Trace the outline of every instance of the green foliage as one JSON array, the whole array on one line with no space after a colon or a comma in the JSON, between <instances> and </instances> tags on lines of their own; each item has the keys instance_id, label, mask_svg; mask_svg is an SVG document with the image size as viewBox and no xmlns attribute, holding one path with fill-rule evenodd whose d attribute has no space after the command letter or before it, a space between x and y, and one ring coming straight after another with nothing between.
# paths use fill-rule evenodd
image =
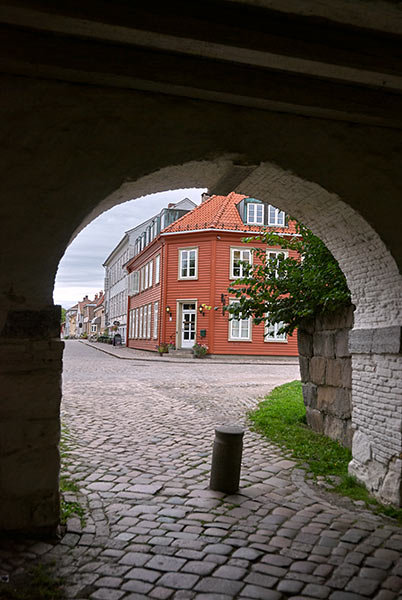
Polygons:
<instances>
[{"instance_id":1,"label":"green foliage","mask_svg":"<svg viewBox=\"0 0 402 600\"><path fill-rule=\"evenodd\" d=\"M303 401L300 382L295 381L274 389L268 397L261 403L256 411L250 414L250 419L259 431L261 431L272 441L291 451L293 457L309 464L310 471L317 475L336 475L347 474L347 465L351 458L350 451L331 439L310 430L306 425L306 411Z\"/></svg>"},{"instance_id":2,"label":"green foliage","mask_svg":"<svg viewBox=\"0 0 402 600\"><path fill-rule=\"evenodd\" d=\"M68 459L69 457L70 447L72 443L71 435L66 425L62 424L60 442L59 446L62 465L59 481L60 493L60 521L63 526L67 523L68 518L75 516L79 518L83 527L85 524L85 510L78 501L67 499L68 498L67 494L78 494L80 490L78 485L73 481L65 471L69 463Z\"/></svg>"},{"instance_id":3,"label":"green foliage","mask_svg":"<svg viewBox=\"0 0 402 600\"><path fill-rule=\"evenodd\" d=\"M63 582L62 579L53 577L48 566L40 564L34 566L27 572L12 577L9 583L4 584L0 583L0 600L62 600L64 596L62 589Z\"/></svg>"},{"instance_id":4,"label":"green foliage","mask_svg":"<svg viewBox=\"0 0 402 600\"><path fill-rule=\"evenodd\" d=\"M203 344L196 342L192 347L193 354L198 357L204 357L208 352L208 346L205 344Z\"/></svg>"},{"instance_id":5,"label":"green foliage","mask_svg":"<svg viewBox=\"0 0 402 600\"><path fill-rule=\"evenodd\" d=\"M157 350L159 353L161 355L169 352L169 344L165 342L161 342L160 344L156 346Z\"/></svg>"},{"instance_id":6,"label":"green foliage","mask_svg":"<svg viewBox=\"0 0 402 600\"><path fill-rule=\"evenodd\" d=\"M298 237L286 237L270 232L265 232L259 236L244 239L249 243L262 242L267 246L263 248L253 248L254 265L242 262L245 275L235 281L229 289L230 295L235 296L240 301L227 307L234 319L253 317L256 324L266 321L270 323L283 323L279 333L292 333L302 320L314 317L318 314L335 311L350 304L350 293L344 276L337 262L321 240L301 224L297 222L296 227ZM281 253L276 257L267 259L266 247L298 252L298 259Z\"/></svg>"},{"instance_id":7,"label":"green foliage","mask_svg":"<svg viewBox=\"0 0 402 600\"><path fill-rule=\"evenodd\" d=\"M65 322L66 320L66 309L62 307L61 308L61 323Z\"/></svg>"},{"instance_id":8,"label":"green foliage","mask_svg":"<svg viewBox=\"0 0 402 600\"><path fill-rule=\"evenodd\" d=\"M369 495L367 489L348 474L348 464L352 457L350 450L343 447L337 442L323 435L311 431L306 425L306 412L302 396L301 382L295 381L276 388L260 403L257 409L249 414L249 418L255 429L260 432L271 441L288 451L292 458L311 472L315 478L319 477L324 480L331 491L362 501L375 512L398 519L402 524L402 510L382 505Z\"/></svg>"}]
</instances>

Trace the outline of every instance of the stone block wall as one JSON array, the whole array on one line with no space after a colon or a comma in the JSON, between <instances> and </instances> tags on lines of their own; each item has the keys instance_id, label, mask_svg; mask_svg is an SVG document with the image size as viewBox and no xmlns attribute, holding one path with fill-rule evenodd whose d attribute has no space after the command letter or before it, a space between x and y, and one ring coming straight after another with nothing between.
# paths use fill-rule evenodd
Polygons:
<instances>
[{"instance_id":1,"label":"stone block wall","mask_svg":"<svg viewBox=\"0 0 402 600\"><path fill-rule=\"evenodd\" d=\"M41 310L9 310L2 324L0 335L0 385L2 393L0 425L0 531L19 531L50 534L55 533L59 522L59 453L58 446L60 434L61 363L64 344L59 338L60 326L60 306Z\"/></svg>"},{"instance_id":2,"label":"stone block wall","mask_svg":"<svg viewBox=\"0 0 402 600\"><path fill-rule=\"evenodd\" d=\"M402 507L402 384L401 380L402 370L402 327L391 326L385 328L353 330L350 335L349 346L352 353L353 377L353 426L354 432L352 453L353 459L349 466L349 473L356 476L380 501Z\"/></svg>"},{"instance_id":3,"label":"stone block wall","mask_svg":"<svg viewBox=\"0 0 402 600\"><path fill-rule=\"evenodd\" d=\"M353 434L351 425L352 395L352 367L348 344L349 333L353 325L353 313L354 307L351 306L339 312L321 316L303 323L298 330L299 356L304 402L306 406L307 423L315 431L326 435L333 439L337 440L346 447L351 448Z\"/></svg>"}]
</instances>

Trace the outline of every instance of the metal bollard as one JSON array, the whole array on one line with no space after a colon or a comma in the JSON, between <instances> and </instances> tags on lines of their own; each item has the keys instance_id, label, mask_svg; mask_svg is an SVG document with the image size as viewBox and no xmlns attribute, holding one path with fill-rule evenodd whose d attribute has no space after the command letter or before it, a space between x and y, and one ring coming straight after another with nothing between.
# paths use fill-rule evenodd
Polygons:
<instances>
[{"instance_id":1,"label":"metal bollard","mask_svg":"<svg viewBox=\"0 0 402 600\"><path fill-rule=\"evenodd\" d=\"M244 431L241 427L233 425L225 425L215 428L215 437L213 451L210 482L210 489L230 494L237 492L239 487L240 474Z\"/></svg>"}]
</instances>

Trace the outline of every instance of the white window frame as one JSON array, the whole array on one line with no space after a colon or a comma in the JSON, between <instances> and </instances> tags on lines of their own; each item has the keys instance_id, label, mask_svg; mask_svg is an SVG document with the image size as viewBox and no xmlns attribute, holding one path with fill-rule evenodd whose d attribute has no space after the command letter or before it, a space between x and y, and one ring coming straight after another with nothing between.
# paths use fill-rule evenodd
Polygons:
<instances>
[{"instance_id":1,"label":"white window frame","mask_svg":"<svg viewBox=\"0 0 402 600\"><path fill-rule=\"evenodd\" d=\"M157 302L154 302L154 314L153 333L153 338L156 339L157 339L158 335L158 329L159 309L159 301L155 301Z\"/></svg>"},{"instance_id":2,"label":"white window frame","mask_svg":"<svg viewBox=\"0 0 402 600\"><path fill-rule=\"evenodd\" d=\"M279 209L272 205L268 205L268 218L267 220L268 226L272 226L285 227L286 223L286 219L285 212ZM274 216L272 220L271 216L272 218L271 212L274 211Z\"/></svg>"},{"instance_id":3,"label":"white window frame","mask_svg":"<svg viewBox=\"0 0 402 600\"><path fill-rule=\"evenodd\" d=\"M264 341L270 343L274 342L279 343L288 343L288 341L286 333L278 334L278 330L285 324L282 322L269 325L266 321L264 327Z\"/></svg>"},{"instance_id":4,"label":"white window frame","mask_svg":"<svg viewBox=\"0 0 402 600\"><path fill-rule=\"evenodd\" d=\"M139 312L139 333L138 337L141 339L142 338L143 324L143 307L140 307Z\"/></svg>"},{"instance_id":5,"label":"white window frame","mask_svg":"<svg viewBox=\"0 0 402 600\"><path fill-rule=\"evenodd\" d=\"M97 329L97 325L95 324L91 324L91 333L96 333Z\"/></svg>"},{"instance_id":6,"label":"white window frame","mask_svg":"<svg viewBox=\"0 0 402 600\"><path fill-rule=\"evenodd\" d=\"M133 295L134 295L138 294L140 290L139 287L139 272L138 270L132 273L132 291Z\"/></svg>"},{"instance_id":7,"label":"white window frame","mask_svg":"<svg viewBox=\"0 0 402 600\"><path fill-rule=\"evenodd\" d=\"M149 264L148 262L145 266L144 285L144 289L146 289L148 288L149 280L148 282L149 276Z\"/></svg>"},{"instance_id":8,"label":"white window frame","mask_svg":"<svg viewBox=\"0 0 402 600\"><path fill-rule=\"evenodd\" d=\"M264 225L264 204L250 202L248 203L247 204L247 224L254 225ZM261 213L260 218L258 218L257 211L258 206L259 207L261 208ZM253 218L251 218L250 211L251 206L254 210L254 213Z\"/></svg>"},{"instance_id":9,"label":"white window frame","mask_svg":"<svg viewBox=\"0 0 402 600\"><path fill-rule=\"evenodd\" d=\"M145 305L143 308L143 325L142 338L145 339L146 337L147 329L148 311L148 305Z\"/></svg>"},{"instance_id":10,"label":"white window frame","mask_svg":"<svg viewBox=\"0 0 402 600\"><path fill-rule=\"evenodd\" d=\"M194 280L198 279L198 247L188 247L179 249L179 267L178 280ZM182 268L183 260L184 253L190 253L195 252L195 275L187 275L189 274L183 276L182 272ZM187 273L188 273L190 268L189 266L189 262L188 260Z\"/></svg>"},{"instance_id":11,"label":"white window frame","mask_svg":"<svg viewBox=\"0 0 402 600\"><path fill-rule=\"evenodd\" d=\"M153 261L152 259L149 263L149 274L148 283L148 287L152 287L153 283Z\"/></svg>"},{"instance_id":12,"label":"white window frame","mask_svg":"<svg viewBox=\"0 0 402 600\"><path fill-rule=\"evenodd\" d=\"M251 317L244 319L234 319L231 317L229 321L229 330L228 341L244 342L242 341L247 342L252 341L252 321ZM239 323L239 334L242 330L242 323L248 321L248 333L247 337L237 336L233 334L234 323ZM234 299L229 301L230 305L231 304L239 303L239 301Z\"/></svg>"},{"instance_id":13,"label":"white window frame","mask_svg":"<svg viewBox=\"0 0 402 600\"><path fill-rule=\"evenodd\" d=\"M155 259L155 285L159 284L160 282L160 270L161 256L162 255L158 254Z\"/></svg>"},{"instance_id":14,"label":"white window frame","mask_svg":"<svg viewBox=\"0 0 402 600\"><path fill-rule=\"evenodd\" d=\"M137 339L138 339L139 327L139 308L135 309L135 327L134 338Z\"/></svg>"},{"instance_id":15,"label":"white window frame","mask_svg":"<svg viewBox=\"0 0 402 600\"><path fill-rule=\"evenodd\" d=\"M230 252L230 279L236 279L244 276L243 269L243 265L240 265L240 274L235 276L234 271L234 261L235 263L234 254L236 252L240 252L241 256L240 260L244 260L243 255L244 252L248 252L250 257L249 264L253 265L253 256L252 252L250 248L240 247L231 247Z\"/></svg>"},{"instance_id":16,"label":"white window frame","mask_svg":"<svg viewBox=\"0 0 402 600\"><path fill-rule=\"evenodd\" d=\"M285 260L288 256L288 252L287 250L277 249L267 248L266 253L266 259L267 261L274 257L269 256L274 254L276 259L278 255L282 254ZM275 272L275 278L279 277L278 276L278 272L276 270Z\"/></svg>"},{"instance_id":17,"label":"white window frame","mask_svg":"<svg viewBox=\"0 0 402 600\"><path fill-rule=\"evenodd\" d=\"M147 338L150 339L151 339L151 327L152 309L152 303L149 303L148 306L148 313L147 332Z\"/></svg>"}]
</instances>

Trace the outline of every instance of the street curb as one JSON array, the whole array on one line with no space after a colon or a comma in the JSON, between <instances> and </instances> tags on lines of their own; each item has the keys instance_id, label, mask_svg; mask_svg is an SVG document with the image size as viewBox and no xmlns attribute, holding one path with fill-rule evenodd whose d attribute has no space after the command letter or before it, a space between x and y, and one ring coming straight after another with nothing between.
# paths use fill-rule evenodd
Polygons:
<instances>
[{"instance_id":1,"label":"street curb","mask_svg":"<svg viewBox=\"0 0 402 600\"><path fill-rule=\"evenodd\" d=\"M203 364L203 361L189 360L177 358L156 358L130 357L120 356L104 348L101 348L89 342L82 340L77 340L81 343L96 350L107 354L121 360L152 362L161 362L171 364ZM221 361L213 359L204 358L203 360L207 360L211 364L226 364L261 365L276 366L299 365L297 357L296 358L295 362L264 362L258 359L254 362L234 361Z\"/></svg>"}]
</instances>

